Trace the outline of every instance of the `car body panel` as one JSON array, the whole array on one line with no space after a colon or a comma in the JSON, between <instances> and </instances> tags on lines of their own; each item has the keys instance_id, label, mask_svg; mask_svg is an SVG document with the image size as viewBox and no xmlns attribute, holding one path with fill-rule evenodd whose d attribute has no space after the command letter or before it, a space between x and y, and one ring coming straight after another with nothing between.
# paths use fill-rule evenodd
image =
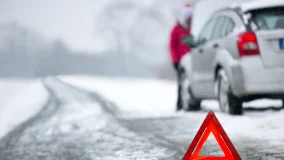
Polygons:
<instances>
[{"instance_id":1,"label":"car body panel","mask_svg":"<svg viewBox=\"0 0 284 160\"><path fill-rule=\"evenodd\" d=\"M230 82L235 95L242 97L250 95L265 94L284 94L284 68L278 68L268 69L264 67L260 56L253 56L244 58L239 61L234 60L230 58L229 54L224 52L223 54L220 54L220 56L227 56L228 61L226 63L218 62L223 64L225 70L229 77Z\"/></svg>"},{"instance_id":2,"label":"car body panel","mask_svg":"<svg viewBox=\"0 0 284 160\"><path fill-rule=\"evenodd\" d=\"M234 59L232 55L226 50L224 49L219 51L214 61L213 69L217 69L218 66L225 70L226 73L229 79L229 81L231 84L232 89L233 93L237 96L242 94L245 90L243 85L241 84L244 84L244 79L240 62L238 59ZM217 73L217 72L218 71L214 72ZM215 93L216 95L216 90Z\"/></svg>"},{"instance_id":3,"label":"car body panel","mask_svg":"<svg viewBox=\"0 0 284 160\"><path fill-rule=\"evenodd\" d=\"M263 63L267 68L271 68L284 67L284 48L280 49L280 40L284 39L284 29L279 29L275 30L265 30L257 31L256 34L258 42L260 49L261 56Z\"/></svg>"},{"instance_id":4,"label":"car body panel","mask_svg":"<svg viewBox=\"0 0 284 160\"><path fill-rule=\"evenodd\" d=\"M241 60L241 65L244 77L245 83L244 82L245 89L246 94L250 93L254 94L263 93L284 93L284 67L274 68L266 68L263 64L262 58L258 56L255 56L247 58Z\"/></svg>"}]
</instances>

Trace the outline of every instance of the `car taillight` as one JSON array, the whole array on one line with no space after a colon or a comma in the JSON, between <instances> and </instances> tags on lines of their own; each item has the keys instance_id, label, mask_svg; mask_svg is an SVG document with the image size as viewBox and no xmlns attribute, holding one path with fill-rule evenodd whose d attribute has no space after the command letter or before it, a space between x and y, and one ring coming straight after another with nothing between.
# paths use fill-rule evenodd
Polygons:
<instances>
[{"instance_id":1,"label":"car taillight","mask_svg":"<svg viewBox=\"0 0 284 160\"><path fill-rule=\"evenodd\" d=\"M238 37L238 39L237 43L240 56L246 56L255 55L259 55L260 53L258 44L256 36L254 32L243 32L245 33L241 33Z\"/></svg>"}]
</instances>

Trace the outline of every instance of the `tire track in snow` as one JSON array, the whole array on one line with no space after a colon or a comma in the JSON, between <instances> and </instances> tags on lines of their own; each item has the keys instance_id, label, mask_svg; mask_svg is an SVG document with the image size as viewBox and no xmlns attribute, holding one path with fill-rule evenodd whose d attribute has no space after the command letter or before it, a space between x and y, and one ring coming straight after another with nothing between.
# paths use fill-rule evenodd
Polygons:
<instances>
[{"instance_id":1,"label":"tire track in snow","mask_svg":"<svg viewBox=\"0 0 284 160\"><path fill-rule=\"evenodd\" d=\"M77 143L81 144L83 148L74 153L72 150L77 149L76 145L69 149L64 147L62 149L67 151L63 152L61 151L53 152L51 146L65 145L64 140L62 143L58 141L65 136L58 127L58 133L47 138L43 135L49 127L56 129L57 125L50 122L51 118L59 118L65 111L65 105L71 104L86 99L87 102L98 102L103 110L111 118L110 122L114 120L114 126L110 128L106 128L101 131L103 136L110 137L102 141L107 141L114 142L114 149L116 150L120 143L119 141L123 140L124 147L120 149L122 153L135 152L136 154L130 157L130 159L142 157L146 157L153 154L152 159L160 159L156 157L171 157L162 159L181 159L180 155L175 153L168 153L169 151L167 145L157 145L151 141L147 140L147 137L141 137L131 130L122 126L118 118L119 112L118 108L115 104L108 101L98 94L89 92L66 84L55 78L51 77L49 78L45 78L42 82L50 94L49 101L38 114L9 132L4 138L0 140L0 159L9 159L14 160L19 158L24 160L44 156L46 157L47 153L49 158L57 155L61 158L71 159L83 154L88 157L88 146L83 145L84 141L92 137L90 136L82 135L79 141L69 141L67 136L67 143ZM94 149L93 154L100 157L102 153L98 153L96 149ZM60 118L59 120L58 122L60 126ZM118 140L118 144L114 141ZM128 130L131 132L124 132ZM103 143L101 147L105 146ZM43 149L41 145L45 146ZM92 159L91 157L86 159Z\"/></svg>"},{"instance_id":2,"label":"tire track in snow","mask_svg":"<svg viewBox=\"0 0 284 160\"><path fill-rule=\"evenodd\" d=\"M125 122L131 122L132 120L130 119L126 120L119 117L120 113L121 113L118 106L114 103L106 99L99 94L94 92L87 91L78 87L73 86L61 81L57 78L54 78L58 83L65 87L70 88L78 92L89 95L90 98L99 103L102 108L105 112L106 113L111 115L121 126L138 135L138 136L146 138L150 143L166 148L176 153L172 156L172 159L179 159L183 158L181 157L184 153L187 148L182 148L177 147L177 144L170 140L165 138L162 136L157 134L145 135L140 133L135 129L135 125L131 125L129 126L130 123L126 124Z\"/></svg>"},{"instance_id":3,"label":"tire track in snow","mask_svg":"<svg viewBox=\"0 0 284 160\"><path fill-rule=\"evenodd\" d=\"M184 154L187 149L188 148L180 147L176 147L179 146L176 142L170 140L163 137L163 136L156 134L143 134L139 132L137 132L135 125L136 124L131 124L132 119L124 119L120 117L120 113L119 108L115 103L111 102L103 97L99 94L94 92L90 92L80 88L68 84L56 78L55 78L58 82L59 83L65 86L86 94L87 94L101 105L102 109L107 113L113 116L121 126L131 131L136 133L139 136L146 138L152 143L156 145L170 149L170 150L176 152L175 156L174 154L174 158L182 159L181 158L183 157L179 157Z\"/></svg>"},{"instance_id":4,"label":"tire track in snow","mask_svg":"<svg viewBox=\"0 0 284 160\"><path fill-rule=\"evenodd\" d=\"M20 135L22 134L27 127L31 125L39 119L46 120L52 115L59 109L57 106L60 106L60 101L58 101L55 97L51 96L49 96L49 98L46 104L45 105L38 114L37 114L21 124L20 124L15 128L6 134L0 141L0 151L3 150L9 149L10 145L13 144L17 143L18 140ZM54 94L55 94L52 89L48 86L47 85L43 85L49 93ZM45 80L43 79L42 78L42 83L45 84Z\"/></svg>"},{"instance_id":5,"label":"tire track in snow","mask_svg":"<svg viewBox=\"0 0 284 160\"><path fill-rule=\"evenodd\" d=\"M73 89L73 90L87 95L92 99L95 101L96 101L101 105L103 110L107 113L115 117L117 117L118 114L119 116L119 107L118 107L113 103L107 100L98 94L94 92L87 91L78 87L73 86L68 84L64 82L63 82L57 78L54 77L53 79L59 84L66 87L67 88Z\"/></svg>"}]
</instances>

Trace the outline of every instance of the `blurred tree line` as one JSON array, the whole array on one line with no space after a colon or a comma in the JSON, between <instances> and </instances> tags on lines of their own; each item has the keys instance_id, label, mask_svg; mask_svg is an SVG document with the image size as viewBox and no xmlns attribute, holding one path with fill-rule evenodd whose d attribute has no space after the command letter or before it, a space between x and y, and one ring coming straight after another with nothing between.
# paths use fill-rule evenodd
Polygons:
<instances>
[{"instance_id":1,"label":"blurred tree line","mask_svg":"<svg viewBox=\"0 0 284 160\"><path fill-rule=\"evenodd\" d=\"M47 41L38 33L16 23L0 24L0 77L38 77L54 75L86 74L104 76L126 76L137 77L160 78L171 78L175 77L170 63L168 49L168 39L170 30L175 21L180 9L186 0L175 1L169 0L153 0L148 3L139 2L131 0L117 0L109 3L101 9L100 14L96 15L94 24L95 36L99 36L101 40L108 46L104 53L100 54L76 53L69 49L62 40Z\"/></svg>"}]
</instances>

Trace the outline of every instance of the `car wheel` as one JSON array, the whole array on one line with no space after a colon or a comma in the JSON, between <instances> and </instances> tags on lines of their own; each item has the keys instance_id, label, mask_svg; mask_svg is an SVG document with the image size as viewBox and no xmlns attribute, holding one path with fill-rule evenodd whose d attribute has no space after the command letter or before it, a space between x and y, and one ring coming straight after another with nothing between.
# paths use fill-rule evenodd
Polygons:
<instances>
[{"instance_id":1,"label":"car wheel","mask_svg":"<svg viewBox=\"0 0 284 160\"><path fill-rule=\"evenodd\" d=\"M242 100L234 95L232 91L231 90L231 86L229 82L228 78L224 70L220 69L217 76L218 92L218 98L220 106L221 111L225 113L228 113L232 115L242 115L243 113Z\"/></svg>"},{"instance_id":2,"label":"car wheel","mask_svg":"<svg viewBox=\"0 0 284 160\"><path fill-rule=\"evenodd\" d=\"M184 74L182 77L182 83L181 81L182 89L181 88L182 103L183 109L189 111L197 111L201 109L201 101L196 99L193 95L191 90L189 81L188 77Z\"/></svg>"},{"instance_id":3,"label":"car wheel","mask_svg":"<svg viewBox=\"0 0 284 160\"><path fill-rule=\"evenodd\" d=\"M197 100L193 95L190 87L189 86L188 91L190 97L188 101L188 105L187 110L190 111L197 111L201 110L201 100Z\"/></svg>"}]
</instances>

